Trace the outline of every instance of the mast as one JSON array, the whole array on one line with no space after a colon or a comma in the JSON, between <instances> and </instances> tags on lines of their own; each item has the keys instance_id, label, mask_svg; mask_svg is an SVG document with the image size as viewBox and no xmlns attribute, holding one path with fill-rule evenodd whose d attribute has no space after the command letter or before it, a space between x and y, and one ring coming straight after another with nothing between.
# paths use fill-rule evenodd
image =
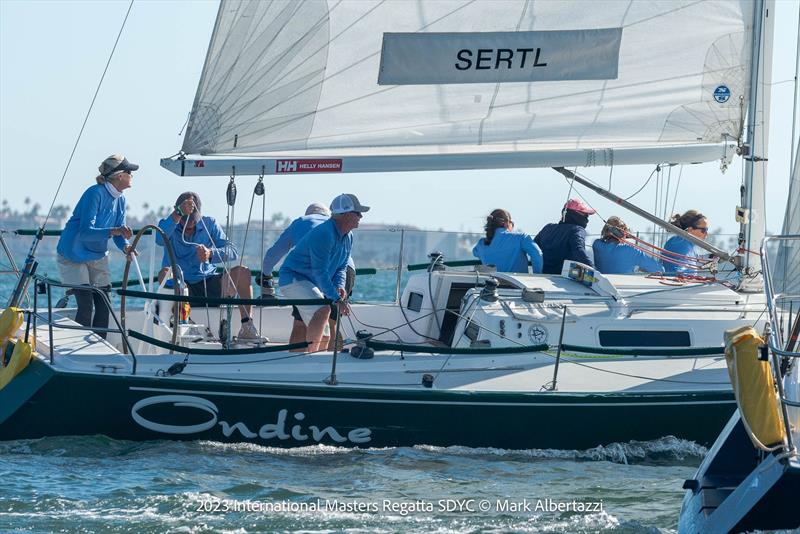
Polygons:
<instances>
[{"instance_id":1,"label":"mast","mask_svg":"<svg viewBox=\"0 0 800 534\"><path fill-rule=\"evenodd\" d=\"M746 138L744 149L745 177L742 189L742 205L736 216L741 222L739 242L746 249L743 254L743 267L745 273L759 271L760 261L757 251L766 232L766 184L770 113L774 22L774 0L755 0L754 9L750 95L747 115ZM760 277L756 279L743 279L741 287L758 291L763 283Z\"/></svg>"}]
</instances>

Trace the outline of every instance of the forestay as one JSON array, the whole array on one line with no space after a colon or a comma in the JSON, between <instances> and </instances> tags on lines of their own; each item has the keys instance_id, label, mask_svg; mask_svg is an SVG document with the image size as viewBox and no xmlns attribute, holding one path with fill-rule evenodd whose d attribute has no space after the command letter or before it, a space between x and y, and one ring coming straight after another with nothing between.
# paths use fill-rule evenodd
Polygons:
<instances>
[{"instance_id":1,"label":"forestay","mask_svg":"<svg viewBox=\"0 0 800 534\"><path fill-rule=\"evenodd\" d=\"M318 0L260 1L222 0L182 149L186 154L315 157L484 154L605 149L605 164L613 164L613 151L629 148L717 145L740 138L749 84L753 4L748 1L617 1L445 0L429 1ZM721 158L722 148L702 154L686 152L683 161ZM340 171L341 161L333 159L328 170Z\"/></svg>"}]
</instances>

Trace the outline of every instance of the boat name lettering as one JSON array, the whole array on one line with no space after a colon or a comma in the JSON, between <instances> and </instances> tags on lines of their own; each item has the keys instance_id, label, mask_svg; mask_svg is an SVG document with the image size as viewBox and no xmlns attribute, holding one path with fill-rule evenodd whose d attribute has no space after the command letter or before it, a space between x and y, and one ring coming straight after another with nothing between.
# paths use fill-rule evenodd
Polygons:
<instances>
[{"instance_id":1,"label":"boat name lettering","mask_svg":"<svg viewBox=\"0 0 800 534\"><path fill-rule=\"evenodd\" d=\"M287 173L310 173L333 172L342 172L342 159L326 159L304 160L293 160L281 159L276 161L276 168L275 172L280 174Z\"/></svg>"},{"instance_id":2,"label":"boat name lettering","mask_svg":"<svg viewBox=\"0 0 800 534\"><path fill-rule=\"evenodd\" d=\"M378 85L406 85L484 83L502 83L579 80L604 80L617 79L622 28L541 31L436 33L384 33L378 77Z\"/></svg>"},{"instance_id":3,"label":"boat name lettering","mask_svg":"<svg viewBox=\"0 0 800 534\"><path fill-rule=\"evenodd\" d=\"M465 49L459 50L457 54L457 61L454 67L459 70L467 70L474 67L475 70L496 69L509 69L516 68L523 69L527 66L531 68L540 67L546 67L548 64L540 59L541 53L541 48L519 48L515 50L511 49L502 48L500 49L479 49L475 50ZM532 54L532 61L528 61L528 54Z\"/></svg>"},{"instance_id":4,"label":"boat name lettering","mask_svg":"<svg viewBox=\"0 0 800 534\"><path fill-rule=\"evenodd\" d=\"M349 443L358 444L371 442L371 429L362 427L355 428L344 434L332 426L321 428L312 424L305 428L300 424L306 417L304 412L295 412L292 417L297 424L287 427L288 409L279 409L276 423L266 423L259 427L257 431L252 430L243 422L231 422L219 420L219 409L212 401L200 397L184 395L159 395L140 400L132 406L131 415L135 422L147 429L166 434L192 434L207 431L219 425L225 437L230 437L237 431L241 437L249 439L259 438L263 440L277 439L282 441L291 439L302 442L310 440L321 443L326 437L336 443ZM162 404L183 408L192 408L207 413L210 417L203 422L186 425L160 423L146 418L139 413L143 408Z\"/></svg>"}]
</instances>

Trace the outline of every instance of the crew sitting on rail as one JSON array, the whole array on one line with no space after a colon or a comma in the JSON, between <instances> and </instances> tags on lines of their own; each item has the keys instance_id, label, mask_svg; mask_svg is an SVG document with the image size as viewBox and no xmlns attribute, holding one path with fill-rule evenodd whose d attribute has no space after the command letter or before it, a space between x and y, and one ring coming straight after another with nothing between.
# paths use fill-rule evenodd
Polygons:
<instances>
[{"instance_id":1,"label":"crew sitting on rail","mask_svg":"<svg viewBox=\"0 0 800 534\"><path fill-rule=\"evenodd\" d=\"M343 194L336 197L331 204L332 217L307 233L287 256L280 270L280 289L283 297L295 299L329 299L338 306L338 312L344 315L348 314L346 283L346 269L352 248L353 239L352 230L357 228L362 217L370 208L361 204L356 196L351 194ZM307 325L306 339L309 343L308 351L313 352L320 350L330 314L330 305L297 306L304 323Z\"/></svg>"},{"instance_id":2,"label":"crew sitting on rail","mask_svg":"<svg viewBox=\"0 0 800 534\"><path fill-rule=\"evenodd\" d=\"M663 272L664 268L658 260L626 242L625 238L630 232L629 227L620 217L612 216L606 222L602 230L600 239L595 240L592 246L594 254L595 265L600 272L607 274L626 274L638 271L649 272Z\"/></svg>"},{"instance_id":3,"label":"crew sitting on rail","mask_svg":"<svg viewBox=\"0 0 800 534\"><path fill-rule=\"evenodd\" d=\"M122 191L131 187L132 173L140 167L130 162L122 155L111 155L99 165L99 174L96 178L97 184L90 187L83 193L64 229L57 244L57 263L61 281L67 284L82 284L97 286L107 293L111 287L108 257L108 239L112 237L117 247L125 254L131 253L128 240L133 232L126 225L126 201ZM109 309L103 296L88 290L71 289L77 300L77 311L75 319L81 325L107 329L109 322ZM95 331L97 335L106 338L106 331Z\"/></svg>"},{"instance_id":4,"label":"crew sitting on rail","mask_svg":"<svg viewBox=\"0 0 800 534\"><path fill-rule=\"evenodd\" d=\"M494 209L486 219L485 230L485 237L480 239L472 250L473 255L485 265L494 265L499 272L529 273L528 262L530 257L530 263L534 273L541 273L543 263L541 250L529 234L513 231L514 225L510 213L502 209Z\"/></svg>"},{"instance_id":5,"label":"crew sitting on rail","mask_svg":"<svg viewBox=\"0 0 800 534\"><path fill-rule=\"evenodd\" d=\"M213 217L205 216L201 214L201 201L196 192L184 192L177 199L172 213L157 224L166 234L174 250L176 262L188 287L189 295L214 298L235 296L244 299L252 299L249 268L242 266L236 266L217 274L215 264L230 261L235 261L238 257L238 253L233 243L229 242L224 232ZM260 336L251 318L252 305L239 306L242 325L237 337L239 341L253 341L266 340ZM162 281L170 264L169 256L165 248L162 263L162 269L159 273L159 281ZM160 234L156 232L156 243L164 247L164 242Z\"/></svg>"},{"instance_id":6,"label":"crew sitting on rail","mask_svg":"<svg viewBox=\"0 0 800 534\"><path fill-rule=\"evenodd\" d=\"M314 202L307 207L304 216L296 218L281 234L275 242L266 252L263 260L261 282L265 295L268 290L273 291L272 272L275 266L309 231L330 218L330 209L322 203ZM289 343L297 343L306 340L306 328L297 306L292 306L293 327L290 336ZM355 280L355 268L353 260L349 256L346 271L346 280L345 289L348 295L351 295ZM330 338L336 340L336 323L338 311L337 306L332 305L329 320ZM323 346L327 345L332 351L334 341L328 342L323 335ZM292 349L299 352L305 349Z\"/></svg>"},{"instance_id":7,"label":"crew sitting on rail","mask_svg":"<svg viewBox=\"0 0 800 534\"><path fill-rule=\"evenodd\" d=\"M594 266L585 249L586 229L589 216L596 211L580 200L570 199L563 205L561 222L547 224L537 235L534 240L543 252L543 267L542 272L546 274L560 274L564 260L571 260L580 262L590 266Z\"/></svg>"},{"instance_id":8,"label":"crew sitting on rail","mask_svg":"<svg viewBox=\"0 0 800 534\"><path fill-rule=\"evenodd\" d=\"M700 260L694 244L681 236L675 235L670 238L664 246L664 256L668 259L662 260L667 273L697 274L693 267L699 266ZM702 240L706 240L708 236L708 222L706 217L697 210L689 210L682 214L674 214L669 222L675 226Z\"/></svg>"}]
</instances>

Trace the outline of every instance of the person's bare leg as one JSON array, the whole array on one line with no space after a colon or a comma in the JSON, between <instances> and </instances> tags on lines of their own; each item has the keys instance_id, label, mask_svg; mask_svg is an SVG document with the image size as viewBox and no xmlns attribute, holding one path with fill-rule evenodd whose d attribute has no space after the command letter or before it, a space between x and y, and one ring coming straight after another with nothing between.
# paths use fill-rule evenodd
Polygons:
<instances>
[{"instance_id":1,"label":"person's bare leg","mask_svg":"<svg viewBox=\"0 0 800 534\"><path fill-rule=\"evenodd\" d=\"M324 332L330 313L330 307L326 305L317 310L314 314L307 328L306 339L310 344L307 350L310 352L315 352L320 350Z\"/></svg>"},{"instance_id":2,"label":"person's bare leg","mask_svg":"<svg viewBox=\"0 0 800 534\"><path fill-rule=\"evenodd\" d=\"M230 271L230 279L232 279L235 288L235 292L231 287L230 281L227 276L223 275L223 291L226 296L232 296L238 294L238 298L245 299L252 299L252 289L250 281L250 272L248 268L243 266L235 266ZM239 306L241 318L250 318L252 313L252 305Z\"/></svg>"},{"instance_id":3,"label":"person's bare leg","mask_svg":"<svg viewBox=\"0 0 800 534\"><path fill-rule=\"evenodd\" d=\"M295 319L293 322L292 330L290 335L289 342L291 344L298 343L306 341L306 326L304 322ZM291 349L291 351L296 352L303 352L307 349L303 348L298 349Z\"/></svg>"}]
</instances>

